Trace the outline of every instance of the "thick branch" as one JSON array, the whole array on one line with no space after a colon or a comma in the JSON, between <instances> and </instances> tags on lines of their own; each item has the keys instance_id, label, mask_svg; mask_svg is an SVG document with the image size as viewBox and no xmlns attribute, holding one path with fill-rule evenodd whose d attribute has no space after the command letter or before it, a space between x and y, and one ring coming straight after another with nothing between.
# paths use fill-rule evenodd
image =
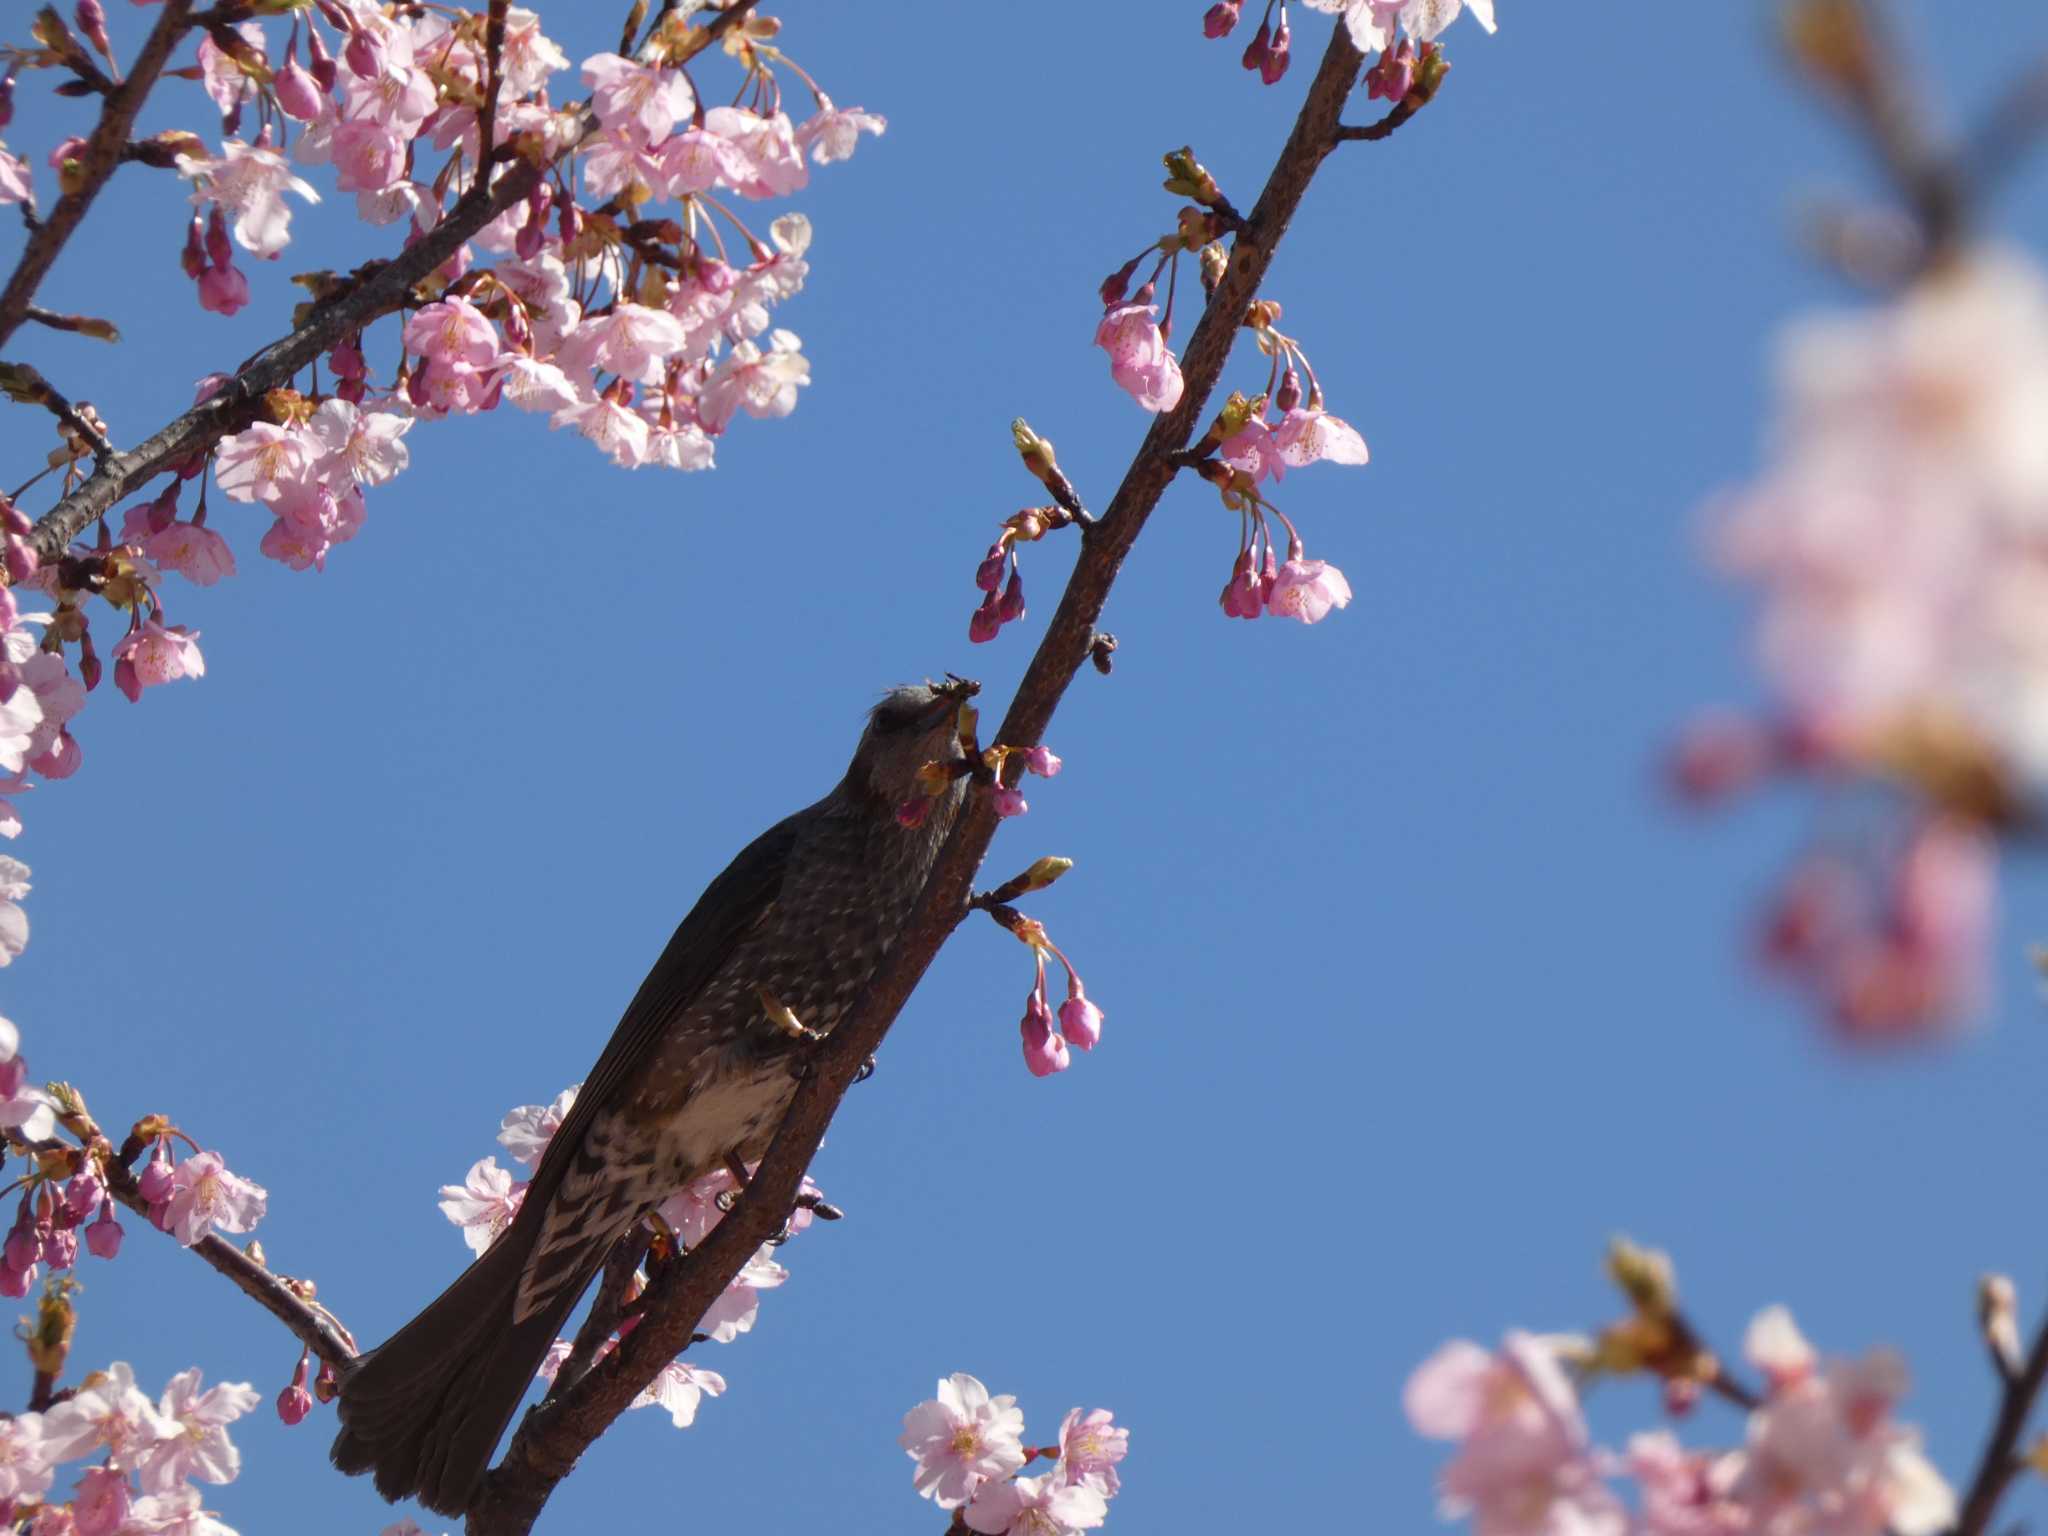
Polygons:
<instances>
[{"instance_id":1,"label":"thick branch","mask_svg":"<svg viewBox=\"0 0 2048 1536\"><path fill-rule=\"evenodd\" d=\"M1985 1536L1998 1505L2013 1480L2026 1468L2018 1447L2036 1401L2048 1377L2048 1316L2043 1317L2022 1370L2015 1376L2003 1379L1999 1410L1965 1499L1953 1536Z\"/></svg>"},{"instance_id":2,"label":"thick branch","mask_svg":"<svg viewBox=\"0 0 2048 1536\"><path fill-rule=\"evenodd\" d=\"M817 1049L764 1159L733 1211L685 1258L654 1283L639 1328L577 1385L528 1415L468 1514L469 1536L511 1536L528 1531L553 1489L582 1453L689 1341L697 1323L755 1250L778 1231L797 1200L802 1178L845 1092L881 1041L943 943L967 912L972 882L998 822L984 793L972 796L932 871L909 923L857 1004ZM1025 747L1040 742L1064 691L1092 651L1098 619L1124 559L1176 471L1172 456L1191 439L1223 370L1240 322L1314 173L1335 143L1339 112L1364 62L1338 25L1285 147L1235 245L1225 274L1190 339L1182 363L1184 396L1175 410L1155 419L1101 522L1084 530L1079 560L996 739Z\"/></svg>"},{"instance_id":3,"label":"thick branch","mask_svg":"<svg viewBox=\"0 0 2048 1536\"><path fill-rule=\"evenodd\" d=\"M30 234L21 257L4 290L0 290L0 346L20 327L40 284L101 189L120 162L132 125L174 48L187 29L192 0L167 0L125 81L108 94L99 121L79 155L79 184L62 195L51 211Z\"/></svg>"}]
</instances>

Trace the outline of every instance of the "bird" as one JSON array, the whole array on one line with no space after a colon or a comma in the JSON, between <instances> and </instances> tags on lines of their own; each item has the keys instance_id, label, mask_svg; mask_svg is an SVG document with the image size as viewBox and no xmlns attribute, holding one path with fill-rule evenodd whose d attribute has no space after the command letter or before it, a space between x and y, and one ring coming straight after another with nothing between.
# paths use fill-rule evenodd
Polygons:
<instances>
[{"instance_id":1,"label":"bird","mask_svg":"<svg viewBox=\"0 0 2048 1536\"><path fill-rule=\"evenodd\" d=\"M465 1514L497 1445L549 1349L613 1245L655 1206L697 1177L763 1156L798 1081L807 1040L830 1031L857 999L902 930L967 793L960 710L979 685L949 676L944 682L894 687L872 709L846 774L826 796L759 835L705 888L643 981L540 1161L517 1216L435 1301L342 1376L332 1462L347 1474L370 1472L387 1500L415 1497L432 1511ZM919 773L933 761L950 766L922 819L897 813L927 795L942 776Z\"/></svg>"}]
</instances>

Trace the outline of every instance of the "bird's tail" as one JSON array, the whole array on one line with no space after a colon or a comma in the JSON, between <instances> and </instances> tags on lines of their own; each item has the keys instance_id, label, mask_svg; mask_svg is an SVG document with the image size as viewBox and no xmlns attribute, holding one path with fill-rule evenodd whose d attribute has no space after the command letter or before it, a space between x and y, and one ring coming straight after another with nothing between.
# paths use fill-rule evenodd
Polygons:
<instances>
[{"instance_id":1,"label":"bird's tail","mask_svg":"<svg viewBox=\"0 0 2048 1536\"><path fill-rule=\"evenodd\" d=\"M383 1345L362 1357L343 1381L337 1406L341 1427L329 1455L343 1473L374 1472L377 1490L390 1501L414 1495L432 1511L462 1515L489 1462L490 1455L609 1244L593 1244L579 1282L560 1286L549 1304L523 1321L514 1321L519 1284L538 1230L538 1222L516 1220L443 1294Z\"/></svg>"}]
</instances>

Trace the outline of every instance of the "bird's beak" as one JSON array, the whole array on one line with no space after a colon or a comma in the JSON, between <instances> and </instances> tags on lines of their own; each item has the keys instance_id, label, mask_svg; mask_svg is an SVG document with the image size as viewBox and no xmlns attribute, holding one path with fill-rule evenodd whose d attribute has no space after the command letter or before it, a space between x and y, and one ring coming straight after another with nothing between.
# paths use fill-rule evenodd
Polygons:
<instances>
[{"instance_id":1,"label":"bird's beak","mask_svg":"<svg viewBox=\"0 0 2048 1536\"><path fill-rule=\"evenodd\" d=\"M981 686L978 681L948 673L944 682L931 685L938 696L930 712L930 719L935 723L947 713L978 694Z\"/></svg>"}]
</instances>

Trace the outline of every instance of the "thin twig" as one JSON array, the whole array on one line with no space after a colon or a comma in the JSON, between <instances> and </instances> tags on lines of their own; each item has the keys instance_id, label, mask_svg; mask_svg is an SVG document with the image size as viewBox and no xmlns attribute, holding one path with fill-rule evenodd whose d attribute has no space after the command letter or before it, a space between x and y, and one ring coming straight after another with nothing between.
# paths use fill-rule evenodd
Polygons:
<instances>
[{"instance_id":1,"label":"thin twig","mask_svg":"<svg viewBox=\"0 0 2048 1536\"><path fill-rule=\"evenodd\" d=\"M487 176L494 147L495 124L502 86L502 59L510 0L489 0L486 40L488 81L483 110L479 123L478 173L480 178Z\"/></svg>"},{"instance_id":2,"label":"thin twig","mask_svg":"<svg viewBox=\"0 0 2048 1536\"><path fill-rule=\"evenodd\" d=\"M998 821L987 794L975 794L962 812L903 931L867 988L814 1054L766 1154L736 1206L704 1240L652 1283L639 1327L572 1389L527 1416L468 1512L468 1536L523 1536L580 1455L685 1345L705 1312L756 1249L779 1230L795 1204L804 1175L844 1094L888 1030L943 943L966 914L973 880ZM995 739L1023 747L1040 742L1063 694L1095 648L1096 624L1121 565L1175 473L1170 456L1189 442L1224 368L1242 316L1315 172L1334 145L1339 112L1364 61L1344 27L1337 26L1284 148L1237 242L1223 279L1189 340L1182 362L1183 396L1175 410L1156 416L1101 521L1085 530L1077 564Z\"/></svg>"},{"instance_id":3,"label":"thin twig","mask_svg":"<svg viewBox=\"0 0 2048 1536\"><path fill-rule=\"evenodd\" d=\"M17 266L0 295L0 346L21 326L38 287L120 160L135 118L188 25L192 0L167 0L125 81L108 94L98 123L77 156L77 184L65 192L30 235Z\"/></svg>"},{"instance_id":4,"label":"thin twig","mask_svg":"<svg viewBox=\"0 0 2048 1536\"><path fill-rule=\"evenodd\" d=\"M39 406L47 410L91 449L96 461L103 461L114 452L98 424L84 415L80 408L48 382L39 371L28 365L0 361L0 391L16 402Z\"/></svg>"},{"instance_id":5,"label":"thin twig","mask_svg":"<svg viewBox=\"0 0 2048 1536\"><path fill-rule=\"evenodd\" d=\"M2017 1451L2035 1402L2048 1378L2048 1315L2043 1318L2034 1338L2024 1366L2017 1376L2003 1381L1998 1412L1963 1504L1953 1536L1984 1536L2009 1485L2026 1466Z\"/></svg>"}]
</instances>

